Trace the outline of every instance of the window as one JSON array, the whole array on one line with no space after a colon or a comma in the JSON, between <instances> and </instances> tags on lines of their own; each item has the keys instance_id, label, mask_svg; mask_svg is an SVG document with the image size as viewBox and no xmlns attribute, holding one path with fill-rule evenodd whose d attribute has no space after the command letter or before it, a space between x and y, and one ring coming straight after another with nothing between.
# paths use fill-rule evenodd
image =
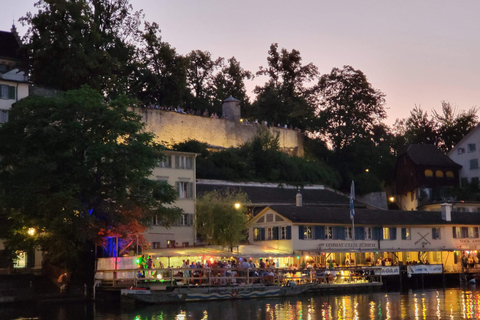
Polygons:
<instances>
[{"instance_id":1,"label":"window","mask_svg":"<svg viewBox=\"0 0 480 320\"><path fill-rule=\"evenodd\" d=\"M436 178L443 178L444 175L442 171L441 170L437 170L435 173Z\"/></svg>"},{"instance_id":2,"label":"window","mask_svg":"<svg viewBox=\"0 0 480 320\"><path fill-rule=\"evenodd\" d=\"M274 220L274 215L272 214L267 214L266 217L266 222L273 222Z\"/></svg>"},{"instance_id":3,"label":"window","mask_svg":"<svg viewBox=\"0 0 480 320\"><path fill-rule=\"evenodd\" d=\"M390 238L390 228L383 228L383 240L389 240Z\"/></svg>"},{"instance_id":4,"label":"window","mask_svg":"<svg viewBox=\"0 0 480 320\"><path fill-rule=\"evenodd\" d=\"M263 216L259 218L257 222L258 223L263 223L265 220L265 216Z\"/></svg>"},{"instance_id":5,"label":"window","mask_svg":"<svg viewBox=\"0 0 480 320\"><path fill-rule=\"evenodd\" d=\"M275 215L275 221L284 221L284 220L281 216L277 215Z\"/></svg>"},{"instance_id":6,"label":"window","mask_svg":"<svg viewBox=\"0 0 480 320\"><path fill-rule=\"evenodd\" d=\"M259 228L255 228L254 231L254 240L256 241L260 241L261 237L260 239L260 235L261 233Z\"/></svg>"},{"instance_id":7,"label":"window","mask_svg":"<svg viewBox=\"0 0 480 320\"><path fill-rule=\"evenodd\" d=\"M372 240L372 228L370 227L366 227L364 228L365 240Z\"/></svg>"},{"instance_id":8,"label":"window","mask_svg":"<svg viewBox=\"0 0 480 320\"><path fill-rule=\"evenodd\" d=\"M167 246L168 248L172 248L176 246L176 244L175 240L167 240Z\"/></svg>"},{"instance_id":9,"label":"window","mask_svg":"<svg viewBox=\"0 0 480 320\"><path fill-rule=\"evenodd\" d=\"M478 169L478 159L471 159L470 162L470 168L471 170Z\"/></svg>"},{"instance_id":10,"label":"window","mask_svg":"<svg viewBox=\"0 0 480 320\"><path fill-rule=\"evenodd\" d=\"M152 242L152 248L155 249L159 249L161 248L160 243L161 242Z\"/></svg>"},{"instance_id":11,"label":"window","mask_svg":"<svg viewBox=\"0 0 480 320\"><path fill-rule=\"evenodd\" d=\"M441 237L440 228L432 228L432 239L441 239Z\"/></svg>"},{"instance_id":12,"label":"window","mask_svg":"<svg viewBox=\"0 0 480 320\"><path fill-rule=\"evenodd\" d=\"M479 183L479 178L477 177L472 177L471 181L472 185L476 185L476 187Z\"/></svg>"},{"instance_id":13,"label":"window","mask_svg":"<svg viewBox=\"0 0 480 320\"><path fill-rule=\"evenodd\" d=\"M272 240L273 238L273 228L271 227L267 227L266 230L266 240Z\"/></svg>"},{"instance_id":14,"label":"window","mask_svg":"<svg viewBox=\"0 0 480 320\"><path fill-rule=\"evenodd\" d=\"M171 163L171 155L166 155L161 159L163 160L159 162L158 166L162 168L171 168L172 164Z\"/></svg>"},{"instance_id":15,"label":"window","mask_svg":"<svg viewBox=\"0 0 480 320\"><path fill-rule=\"evenodd\" d=\"M184 182L180 181L175 184L177 184L177 188L178 194L180 199L186 199L193 198L193 184L190 182Z\"/></svg>"},{"instance_id":16,"label":"window","mask_svg":"<svg viewBox=\"0 0 480 320\"><path fill-rule=\"evenodd\" d=\"M153 219L153 225L160 225L160 223L157 216L154 216Z\"/></svg>"},{"instance_id":17,"label":"window","mask_svg":"<svg viewBox=\"0 0 480 320\"><path fill-rule=\"evenodd\" d=\"M468 230L468 238L478 238L479 236L478 227L469 227Z\"/></svg>"},{"instance_id":18,"label":"window","mask_svg":"<svg viewBox=\"0 0 480 320\"><path fill-rule=\"evenodd\" d=\"M475 152L476 150L476 145L474 144L468 144L468 152Z\"/></svg>"},{"instance_id":19,"label":"window","mask_svg":"<svg viewBox=\"0 0 480 320\"><path fill-rule=\"evenodd\" d=\"M192 169L192 159L191 157L183 156L176 156L176 168L181 169Z\"/></svg>"},{"instance_id":20,"label":"window","mask_svg":"<svg viewBox=\"0 0 480 320\"><path fill-rule=\"evenodd\" d=\"M325 239L333 239L333 227L331 226L326 226L325 229Z\"/></svg>"},{"instance_id":21,"label":"window","mask_svg":"<svg viewBox=\"0 0 480 320\"><path fill-rule=\"evenodd\" d=\"M193 214L182 214L182 215L179 220L178 223L179 226L191 226L193 223Z\"/></svg>"},{"instance_id":22,"label":"window","mask_svg":"<svg viewBox=\"0 0 480 320\"><path fill-rule=\"evenodd\" d=\"M396 227L391 227L389 228L383 228L383 240L396 240Z\"/></svg>"},{"instance_id":23,"label":"window","mask_svg":"<svg viewBox=\"0 0 480 320\"><path fill-rule=\"evenodd\" d=\"M447 171L446 173L446 177L449 179L453 179L454 177L454 173L451 171Z\"/></svg>"},{"instance_id":24,"label":"window","mask_svg":"<svg viewBox=\"0 0 480 320\"><path fill-rule=\"evenodd\" d=\"M13 86L4 85L0 85L0 99L14 100L16 95L15 94L15 87Z\"/></svg>"},{"instance_id":25,"label":"window","mask_svg":"<svg viewBox=\"0 0 480 320\"><path fill-rule=\"evenodd\" d=\"M282 227L278 228L280 229L279 235L279 239L287 239L287 227Z\"/></svg>"},{"instance_id":26,"label":"window","mask_svg":"<svg viewBox=\"0 0 480 320\"><path fill-rule=\"evenodd\" d=\"M411 240L411 229L409 228L401 228L401 236L402 240Z\"/></svg>"},{"instance_id":27,"label":"window","mask_svg":"<svg viewBox=\"0 0 480 320\"><path fill-rule=\"evenodd\" d=\"M352 233L352 227L345 227L345 239L347 240L351 240L353 238Z\"/></svg>"},{"instance_id":28,"label":"window","mask_svg":"<svg viewBox=\"0 0 480 320\"><path fill-rule=\"evenodd\" d=\"M189 242L182 242L182 246L184 247L188 247L189 246Z\"/></svg>"},{"instance_id":29,"label":"window","mask_svg":"<svg viewBox=\"0 0 480 320\"><path fill-rule=\"evenodd\" d=\"M425 177L433 177L433 171L429 169L427 169L424 171Z\"/></svg>"},{"instance_id":30,"label":"window","mask_svg":"<svg viewBox=\"0 0 480 320\"><path fill-rule=\"evenodd\" d=\"M467 177L463 177L460 179L460 183L461 187L466 187L468 184L468 179Z\"/></svg>"},{"instance_id":31,"label":"window","mask_svg":"<svg viewBox=\"0 0 480 320\"><path fill-rule=\"evenodd\" d=\"M465 149L463 148L458 148L458 153L459 155L465 153Z\"/></svg>"},{"instance_id":32,"label":"window","mask_svg":"<svg viewBox=\"0 0 480 320\"><path fill-rule=\"evenodd\" d=\"M453 234L453 238L478 238L479 236L479 234L478 227L452 227Z\"/></svg>"},{"instance_id":33,"label":"window","mask_svg":"<svg viewBox=\"0 0 480 320\"><path fill-rule=\"evenodd\" d=\"M2 110L0 113L0 123L4 123L8 122L9 115L9 111L5 110Z\"/></svg>"},{"instance_id":34,"label":"window","mask_svg":"<svg viewBox=\"0 0 480 320\"><path fill-rule=\"evenodd\" d=\"M305 226L304 229L304 239L313 239L313 231L311 226Z\"/></svg>"}]
</instances>

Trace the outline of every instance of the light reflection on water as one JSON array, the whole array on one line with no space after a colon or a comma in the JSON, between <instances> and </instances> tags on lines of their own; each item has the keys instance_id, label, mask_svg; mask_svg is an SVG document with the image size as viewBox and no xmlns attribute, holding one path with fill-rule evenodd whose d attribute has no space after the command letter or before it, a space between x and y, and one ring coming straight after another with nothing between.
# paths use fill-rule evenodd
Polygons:
<instances>
[{"instance_id":1,"label":"light reflection on water","mask_svg":"<svg viewBox=\"0 0 480 320\"><path fill-rule=\"evenodd\" d=\"M465 319L480 318L480 293L474 286L471 290L452 289L440 290L420 290L401 293L396 292L334 295L328 295L317 293L282 299L268 299L225 301L190 303L178 305L163 305L136 307L132 305L90 304L78 304L39 306L29 309L7 306L0 306L0 319L77 320L198 320L248 319L269 320L296 320L337 319L341 320L386 319Z\"/></svg>"}]
</instances>

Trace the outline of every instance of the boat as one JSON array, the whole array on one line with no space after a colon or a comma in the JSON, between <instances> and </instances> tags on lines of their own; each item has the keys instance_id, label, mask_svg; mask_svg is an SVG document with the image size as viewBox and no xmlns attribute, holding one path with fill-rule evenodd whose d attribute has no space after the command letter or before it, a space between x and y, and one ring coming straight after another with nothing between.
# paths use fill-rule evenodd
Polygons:
<instances>
[{"instance_id":1,"label":"boat","mask_svg":"<svg viewBox=\"0 0 480 320\"><path fill-rule=\"evenodd\" d=\"M141 302L155 304L164 303L187 302L199 301L222 300L262 298L291 296L300 294L310 289L311 285L307 284L302 284L290 283L284 286L276 285L255 284L243 285L209 286L171 286L165 287L161 290L155 290L155 288L143 287L133 287L121 290L121 295Z\"/></svg>"}]
</instances>

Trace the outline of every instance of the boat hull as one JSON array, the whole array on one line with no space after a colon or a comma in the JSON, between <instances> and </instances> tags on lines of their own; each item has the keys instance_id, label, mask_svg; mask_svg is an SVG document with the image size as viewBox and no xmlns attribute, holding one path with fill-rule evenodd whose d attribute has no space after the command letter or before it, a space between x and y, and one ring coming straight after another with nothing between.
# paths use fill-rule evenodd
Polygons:
<instances>
[{"instance_id":1,"label":"boat hull","mask_svg":"<svg viewBox=\"0 0 480 320\"><path fill-rule=\"evenodd\" d=\"M175 287L172 291L158 290L146 290L124 289L120 291L122 295L142 302L155 304L160 303L191 302L198 301L221 300L243 299L260 298L276 297L296 295L306 291L310 288L306 286L237 286L233 287L206 287L202 288L196 287Z\"/></svg>"}]
</instances>

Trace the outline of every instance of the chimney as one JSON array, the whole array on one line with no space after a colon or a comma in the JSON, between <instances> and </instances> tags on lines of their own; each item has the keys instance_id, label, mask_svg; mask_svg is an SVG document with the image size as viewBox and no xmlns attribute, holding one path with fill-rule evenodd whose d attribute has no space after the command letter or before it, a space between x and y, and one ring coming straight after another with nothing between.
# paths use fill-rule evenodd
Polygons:
<instances>
[{"instance_id":1,"label":"chimney","mask_svg":"<svg viewBox=\"0 0 480 320\"><path fill-rule=\"evenodd\" d=\"M225 120L228 120L238 122L240 121L241 117L240 101L231 96L225 100L223 101L222 108L222 115Z\"/></svg>"},{"instance_id":2,"label":"chimney","mask_svg":"<svg viewBox=\"0 0 480 320\"><path fill-rule=\"evenodd\" d=\"M452 204L448 203L442 203L441 206L442 220L447 221L451 221L451 218Z\"/></svg>"},{"instance_id":3,"label":"chimney","mask_svg":"<svg viewBox=\"0 0 480 320\"><path fill-rule=\"evenodd\" d=\"M298 189L296 196L296 206L298 207L302 207L302 195Z\"/></svg>"}]
</instances>

